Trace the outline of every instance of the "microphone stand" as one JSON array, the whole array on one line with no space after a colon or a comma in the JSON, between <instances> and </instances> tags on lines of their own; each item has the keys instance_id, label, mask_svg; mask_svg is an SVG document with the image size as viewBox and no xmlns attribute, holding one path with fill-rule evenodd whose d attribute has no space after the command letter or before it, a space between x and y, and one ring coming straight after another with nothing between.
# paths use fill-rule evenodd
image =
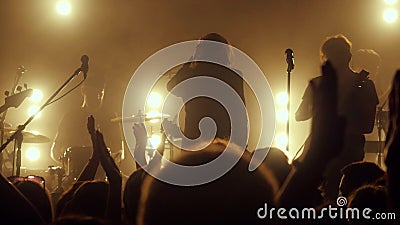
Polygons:
<instances>
[{"instance_id":1,"label":"microphone stand","mask_svg":"<svg viewBox=\"0 0 400 225\"><path fill-rule=\"evenodd\" d=\"M35 116L45 108L65 87L75 76L77 76L82 69L80 66L79 68L75 70L73 74L65 81L41 107L34 114L30 116L24 124L18 126L17 130L8 138L6 142L1 145L0 150L0 154L8 145L8 144L14 140L16 140L17 150L17 155L16 164L17 168L16 172L16 176L20 176L21 158L21 149L23 138L22 132L26 127L29 123L31 123Z\"/></svg>"},{"instance_id":2,"label":"microphone stand","mask_svg":"<svg viewBox=\"0 0 400 225\"><path fill-rule=\"evenodd\" d=\"M294 63L293 50L291 49L287 49L285 50L286 56L286 60L288 65L287 70L288 79L287 80L287 85L288 103L287 102L288 119L286 125L286 133L288 141L287 144L286 150L289 152L289 146L290 134L289 130L290 126L289 127L290 121L290 90L291 84L290 86L291 80L291 72L294 68Z\"/></svg>"}]
</instances>

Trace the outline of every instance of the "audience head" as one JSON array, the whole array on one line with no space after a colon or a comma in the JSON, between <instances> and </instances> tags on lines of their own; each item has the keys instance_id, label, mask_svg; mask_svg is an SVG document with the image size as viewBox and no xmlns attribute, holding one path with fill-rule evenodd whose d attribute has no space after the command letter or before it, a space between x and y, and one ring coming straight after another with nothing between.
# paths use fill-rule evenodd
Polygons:
<instances>
[{"instance_id":1,"label":"audience head","mask_svg":"<svg viewBox=\"0 0 400 225\"><path fill-rule=\"evenodd\" d=\"M62 212L62 215L82 215L91 216L99 218L104 218L106 210L108 191L108 184L104 182L100 181L89 181L82 184L75 192L73 197L67 205Z\"/></svg>"},{"instance_id":2,"label":"audience head","mask_svg":"<svg viewBox=\"0 0 400 225\"><path fill-rule=\"evenodd\" d=\"M322 61L325 62L329 60L332 64L332 65L335 69L348 68L352 55L351 51L352 45L350 41L343 35L341 34L337 34L339 35L332 36L327 38L322 45L320 50L321 54Z\"/></svg>"},{"instance_id":3,"label":"audience head","mask_svg":"<svg viewBox=\"0 0 400 225\"><path fill-rule=\"evenodd\" d=\"M107 223L97 218L93 217L86 216L74 215L75 216L70 216L62 217L53 222L51 225L106 225Z\"/></svg>"},{"instance_id":4,"label":"audience head","mask_svg":"<svg viewBox=\"0 0 400 225\"><path fill-rule=\"evenodd\" d=\"M138 208L139 201L141 193L142 185L144 178L147 174L143 168L141 168L137 170L131 175L126 183L123 199L124 205L124 215L126 219L128 224L136 224L136 219Z\"/></svg>"},{"instance_id":5,"label":"audience head","mask_svg":"<svg viewBox=\"0 0 400 225\"><path fill-rule=\"evenodd\" d=\"M371 209L373 213L381 212L387 212L387 201L386 199L387 195L385 187L379 186L365 185L356 190L349 198L349 202L348 207L351 208L356 208L360 210L360 212L366 208ZM350 219L349 221L351 225L359 225L376 224L375 220L363 218L361 215L360 218L355 220Z\"/></svg>"},{"instance_id":6,"label":"audience head","mask_svg":"<svg viewBox=\"0 0 400 225\"><path fill-rule=\"evenodd\" d=\"M347 197L354 191L360 187L367 184L375 184L379 179L383 177L385 173L379 166L374 163L370 162L354 162L344 167L341 171L343 175L341 181L339 188L341 195Z\"/></svg>"},{"instance_id":7,"label":"audience head","mask_svg":"<svg viewBox=\"0 0 400 225\"><path fill-rule=\"evenodd\" d=\"M289 160L286 154L281 150L280 149L271 147L272 148L267 148L259 149L255 150L252 154L253 157L258 155L255 153L261 151L268 151L268 153L264 160L263 158L263 163L267 168L271 170L278 182L278 185L281 186L285 180L291 169L291 165L289 165Z\"/></svg>"},{"instance_id":8,"label":"audience head","mask_svg":"<svg viewBox=\"0 0 400 225\"><path fill-rule=\"evenodd\" d=\"M43 219L46 223L50 223L52 221L53 215L50 197L49 191L43 186L43 184L33 181L29 180L25 180L23 181L14 181L13 183L16 188L27 198L38 211Z\"/></svg>"},{"instance_id":9,"label":"audience head","mask_svg":"<svg viewBox=\"0 0 400 225\"><path fill-rule=\"evenodd\" d=\"M256 213L259 208L263 207L265 203L268 203L268 207L274 206L274 195L276 188L276 182L272 174L262 165L254 171L250 172L248 170L250 159L250 155L246 150L243 155L235 166L223 176L209 183L196 186L179 186L166 183L159 180L151 176L147 176L143 184L138 215L138 223L147 225L158 224L176 224L174 225L185 224L256 224L261 222ZM189 166L201 165L211 161L220 155L227 146L221 142L215 142L201 151L190 151L183 153L182 157L176 161L177 164ZM242 153L235 147L224 152L231 156ZM158 172L171 174L171 169L168 165ZM172 210L177 213L171 213Z\"/></svg>"}]
</instances>

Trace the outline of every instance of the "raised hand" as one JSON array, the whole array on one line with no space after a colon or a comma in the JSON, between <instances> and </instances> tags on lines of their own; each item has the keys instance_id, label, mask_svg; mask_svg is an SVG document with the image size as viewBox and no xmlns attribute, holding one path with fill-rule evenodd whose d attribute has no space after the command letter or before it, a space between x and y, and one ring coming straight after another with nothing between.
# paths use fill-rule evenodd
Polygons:
<instances>
[{"instance_id":1,"label":"raised hand","mask_svg":"<svg viewBox=\"0 0 400 225\"><path fill-rule=\"evenodd\" d=\"M146 131L144 123L135 123L132 128L133 128L133 132L136 140L136 146L146 146L147 140L147 131Z\"/></svg>"},{"instance_id":2,"label":"raised hand","mask_svg":"<svg viewBox=\"0 0 400 225\"><path fill-rule=\"evenodd\" d=\"M99 159L98 149L97 144L97 139L95 129L95 120L93 116L94 115L92 115L88 117L87 128L88 131L91 137L92 145L93 148L92 155L91 159L95 159L95 160Z\"/></svg>"},{"instance_id":3,"label":"raised hand","mask_svg":"<svg viewBox=\"0 0 400 225\"><path fill-rule=\"evenodd\" d=\"M145 157L145 153L147 141L147 132L145 128L144 123L135 123L132 128L133 128L133 132L136 140L136 144L134 152L134 158L136 162L136 168L139 168L147 164Z\"/></svg>"},{"instance_id":4,"label":"raised hand","mask_svg":"<svg viewBox=\"0 0 400 225\"><path fill-rule=\"evenodd\" d=\"M93 135L94 133L95 135L95 120L93 116L94 115L92 115L88 117L87 127L89 134Z\"/></svg>"},{"instance_id":5,"label":"raised hand","mask_svg":"<svg viewBox=\"0 0 400 225\"><path fill-rule=\"evenodd\" d=\"M99 161L99 154L97 140L95 130L95 120L93 116L91 115L88 119L87 125L87 129L91 137L92 145L92 155L89 161L83 169L77 181L82 181L93 180L97 171L98 166L100 162Z\"/></svg>"},{"instance_id":6,"label":"raised hand","mask_svg":"<svg viewBox=\"0 0 400 225\"><path fill-rule=\"evenodd\" d=\"M115 163L109 152L104 140L102 133L100 131L96 131L97 147L100 159L101 164L106 173L110 185L108 199L106 214L106 218L114 224L121 224L121 197L122 181L122 177L119 169Z\"/></svg>"},{"instance_id":7,"label":"raised hand","mask_svg":"<svg viewBox=\"0 0 400 225\"><path fill-rule=\"evenodd\" d=\"M121 177L119 169L115 163L113 158L112 158L110 153L105 143L104 138L101 132L96 130L97 148L101 164L107 175L107 176L110 180L114 178L119 179L117 180L121 179Z\"/></svg>"}]
</instances>

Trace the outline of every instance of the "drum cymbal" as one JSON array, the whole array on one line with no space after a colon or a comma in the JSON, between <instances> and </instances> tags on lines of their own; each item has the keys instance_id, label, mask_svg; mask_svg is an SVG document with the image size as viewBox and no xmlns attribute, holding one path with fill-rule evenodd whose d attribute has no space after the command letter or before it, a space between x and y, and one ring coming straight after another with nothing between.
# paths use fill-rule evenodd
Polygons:
<instances>
[{"instance_id":1,"label":"drum cymbal","mask_svg":"<svg viewBox=\"0 0 400 225\"><path fill-rule=\"evenodd\" d=\"M50 138L44 135L39 134L36 132L22 131L23 137L23 142L26 143L46 143L51 141ZM5 137L8 138L15 132L15 130L12 130L5 132Z\"/></svg>"},{"instance_id":2,"label":"drum cymbal","mask_svg":"<svg viewBox=\"0 0 400 225\"><path fill-rule=\"evenodd\" d=\"M136 122L136 123L148 121L159 119L169 118L170 116L169 114L157 113L151 113L153 114L138 115L134 115L127 117L116 117L111 119L111 122Z\"/></svg>"}]
</instances>

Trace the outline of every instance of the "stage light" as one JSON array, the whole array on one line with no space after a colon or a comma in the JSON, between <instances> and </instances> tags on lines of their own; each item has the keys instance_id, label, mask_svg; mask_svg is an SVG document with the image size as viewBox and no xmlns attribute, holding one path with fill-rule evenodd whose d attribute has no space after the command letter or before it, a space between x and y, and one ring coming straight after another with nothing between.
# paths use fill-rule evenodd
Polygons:
<instances>
[{"instance_id":1,"label":"stage light","mask_svg":"<svg viewBox=\"0 0 400 225\"><path fill-rule=\"evenodd\" d=\"M57 12L62 15L67 15L69 14L71 10L71 6L69 2L65 1L59 1L56 6Z\"/></svg>"},{"instance_id":2,"label":"stage light","mask_svg":"<svg viewBox=\"0 0 400 225\"><path fill-rule=\"evenodd\" d=\"M162 140L161 136L157 134L153 134L149 139L151 144L153 147L154 148L158 148L158 147L160 144Z\"/></svg>"},{"instance_id":3,"label":"stage light","mask_svg":"<svg viewBox=\"0 0 400 225\"><path fill-rule=\"evenodd\" d=\"M398 18L398 11L396 9L390 8L388 9L386 9L383 14L383 18L385 22L390 23L394 23Z\"/></svg>"},{"instance_id":4,"label":"stage light","mask_svg":"<svg viewBox=\"0 0 400 225\"><path fill-rule=\"evenodd\" d=\"M161 95L155 92L151 92L153 93L150 93L147 99L147 104L151 107L157 108L161 106L162 100L162 99Z\"/></svg>"},{"instance_id":5,"label":"stage light","mask_svg":"<svg viewBox=\"0 0 400 225\"><path fill-rule=\"evenodd\" d=\"M287 110L285 109L281 109L277 111L276 116L278 122L282 122L283 123L288 121L289 115Z\"/></svg>"},{"instance_id":6,"label":"stage light","mask_svg":"<svg viewBox=\"0 0 400 225\"><path fill-rule=\"evenodd\" d=\"M29 107L28 111L28 115L31 116L35 114L39 109L40 107L36 105L32 105L34 106ZM37 119L41 117L42 112L39 112L35 117L35 119Z\"/></svg>"},{"instance_id":7,"label":"stage light","mask_svg":"<svg viewBox=\"0 0 400 225\"><path fill-rule=\"evenodd\" d=\"M277 104L281 105L285 105L288 104L289 100L288 94L285 92L281 92L276 95L276 100Z\"/></svg>"},{"instance_id":8,"label":"stage light","mask_svg":"<svg viewBox=\"0 0 400 225\"><path fill-rule=\"evenodd\" d=\"M34 147L31 147L27 149L25 154L26 158L30 161L35 161L39 159L40 157L40 152L38 148Z\"/></svg>"},{"instance_id":9,"label":"stage light","mask_svg":"<svg viewBox=\"0 0 400 225\"><path fill-rule=\"evenodd\" d=\"M31 102L39 102L41 101L43 97L43 93L38 89L33 89L33 92L31 97L29 98Z\"/></svg>"},{"instance_id":10,"label":"stage light","mask_svg":"<svg viewBox=\"0 0 400 225\"><path fill-rule=\"evenodd\" d=\"M282 133L281 134L277 134L275 140L276 144L279 149L286 149L288 142L288 138L286 134Z\"/></svg>"},{"instance_id":11,"label":"stage light","mask_svg":"<svg viewBox=\"0 0 400 225\"><path fill-rule=\"evenodd\" d=\"M149 118L155 118L153 119L152 119L148 122L152 123L155 123L159 122L159 119L157 118L161 118L161 113L156 110L153 110L149 111L147 114L146 112L146 117Z\"/></svg>"},{"instance_id":12,"label":"stage light","mask_svg":"<svg viewBox=\"0 0 400 225\"><path fill-rule=\"evenodd\" d=\"M35 130L30 130L29 132L36 135L40 135L40 132Z\"/></svg>"},{"instance_id":13,"label":"stage light","mask_svg":"<svg viewBox=\"0 0 400 225\"><path fill-rule=\"evenodd\" d=\"M393 5L397 3L397 0L384 0L385 3L389 5Z\"/></svg>"}]
</instances>

